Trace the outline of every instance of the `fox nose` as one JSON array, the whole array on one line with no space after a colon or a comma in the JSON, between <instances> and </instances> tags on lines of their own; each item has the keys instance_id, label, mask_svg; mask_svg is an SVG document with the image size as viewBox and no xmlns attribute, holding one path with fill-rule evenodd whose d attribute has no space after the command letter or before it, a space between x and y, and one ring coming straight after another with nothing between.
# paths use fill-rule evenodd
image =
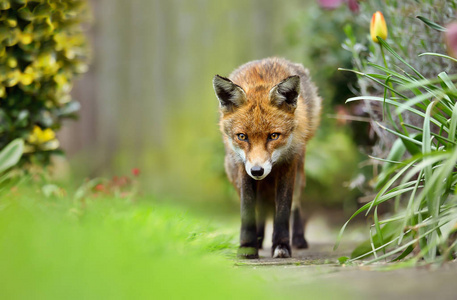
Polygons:
<instances>
[{"instance_id":1,"label":"fox nose","mask_svg":"<svg viewBox=\"0 0 457 300\"><path fill-rule=\"evenodd\" d=\"M264 173L264 169L260 166L254 166L251 168L251 172L252 176L262 176Z\"/></svg>"}]
</instances>

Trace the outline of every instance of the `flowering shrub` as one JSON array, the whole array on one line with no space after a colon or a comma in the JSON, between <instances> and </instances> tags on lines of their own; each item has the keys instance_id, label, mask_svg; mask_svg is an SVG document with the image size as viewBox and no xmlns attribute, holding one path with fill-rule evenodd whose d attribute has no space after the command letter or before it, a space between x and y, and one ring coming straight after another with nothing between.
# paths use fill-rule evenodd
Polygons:
<instances>
[{"instance_id":1,"label":"flowering shrub","mask_svg":"<svg viewBox=\"0 0 457 300\"><path fill-rule=\"evenodd\" d=\"M17 0L0 1L0 149L4 148L8 143L17 138L23 138L26 142L24 152L23 161L32 161L47 164L51 153L58 151L59 143L55 136L55 132L60 129L63 118L75 118L80 104L70 97L73 79L77 75L83 73L87 70L88 55L88 48L86 39L83 34L82 23L87 20L88 12L86 0L61 1L57 0L36 0L32 1Z\"/></svg>"}]
</instances>

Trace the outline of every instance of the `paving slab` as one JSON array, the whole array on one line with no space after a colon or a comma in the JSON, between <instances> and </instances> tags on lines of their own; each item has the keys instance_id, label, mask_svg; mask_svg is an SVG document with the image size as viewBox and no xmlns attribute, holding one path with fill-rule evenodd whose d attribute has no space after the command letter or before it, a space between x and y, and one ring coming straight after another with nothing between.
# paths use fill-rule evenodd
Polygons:
<instances>
[{"instance_id":1,"label":"paving slab","mask_svg":"<svg viewBox=\"0 0 457 300\"><path fill-rule=\"evenodd\" d=\"M289 299L457 299L457 262L449 262L440 267L433 266L417 267L384 271L379 270L379 266L386 266L386 262L372 266L359 265L343 266L338 263L338 256L349 256L353 244L342 245L338 251L333 251L333 244L311 244L309 249L303 250L293 250L293 257L286 259L271 259L271 249L267 247L260 251L260 258L252 260L236 260L233 265L242 272L248 272L273 289L278 289Z\"/></svg>"}]
</instances>

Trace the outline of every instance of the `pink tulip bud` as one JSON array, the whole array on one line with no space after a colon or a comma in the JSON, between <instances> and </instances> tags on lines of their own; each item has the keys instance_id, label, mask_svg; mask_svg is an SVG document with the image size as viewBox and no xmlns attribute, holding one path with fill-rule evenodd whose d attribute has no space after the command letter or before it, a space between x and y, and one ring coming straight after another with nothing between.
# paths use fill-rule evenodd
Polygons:
<instances>
[{"instance_id":1,"label":"pink tulip bud","mask_svg":"<svg viewBox=\"0 0 457 300\"><path fill-rule=\"evenodd\" d=\"M453 22L455 23L450 23L446 28L447 30L445 34L445 37L448 51L449 55L454 56L452 57L457 57L457 22Z\"/></svg>"},{"instance_id":2,"label":"pink tulip bud","mask_svg":"<svg viewBox=\"0 0 457 300\"><path fill-rule=\"evenodd\" d=\"M318 0L319 6L324 9L329 9L329 10L338 8L344 1L345 0Z\"/></svg>"},{"instance_id":3,"label":"pink tulip bud","mask_svg":"<svg viewBox=\"0 0 457 300\"><path fill-rule=\"evenodd\" d=\"M359 11L359 5L357 0L347 0L348 6L350 10L354 13L358 13Z\"/></svg>"}]
</instances>

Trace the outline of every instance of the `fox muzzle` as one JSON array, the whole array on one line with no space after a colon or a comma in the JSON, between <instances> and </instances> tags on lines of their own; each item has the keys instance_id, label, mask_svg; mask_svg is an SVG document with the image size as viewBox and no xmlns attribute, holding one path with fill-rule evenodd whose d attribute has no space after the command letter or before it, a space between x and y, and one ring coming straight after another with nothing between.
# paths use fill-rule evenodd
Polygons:
<instances>
[{"instance_id":1,"label":"fox muzzle","mask_svg":"<svg viewBox=\"0 0 457 300\"><path fill-rule=\"evenodd\" d=\"M251 168L251 172L252 176L260 177L261 176L264 174L264 170L263 167L259 166L255 166Z\"/></svg>"},{"instance_id":2,"label":"fox muzzle","mask_svg":"<svg viewBox=\"0 0 457 300\"><path fill-rule=\"evenodd\" d=\"M272 166L270 162L268 161L262 164L256 164L254 165L248 161L245 164L245 169L249 176L256 180L261 180L265 178L271 171Z\"/></svg>"}]
</instances>

